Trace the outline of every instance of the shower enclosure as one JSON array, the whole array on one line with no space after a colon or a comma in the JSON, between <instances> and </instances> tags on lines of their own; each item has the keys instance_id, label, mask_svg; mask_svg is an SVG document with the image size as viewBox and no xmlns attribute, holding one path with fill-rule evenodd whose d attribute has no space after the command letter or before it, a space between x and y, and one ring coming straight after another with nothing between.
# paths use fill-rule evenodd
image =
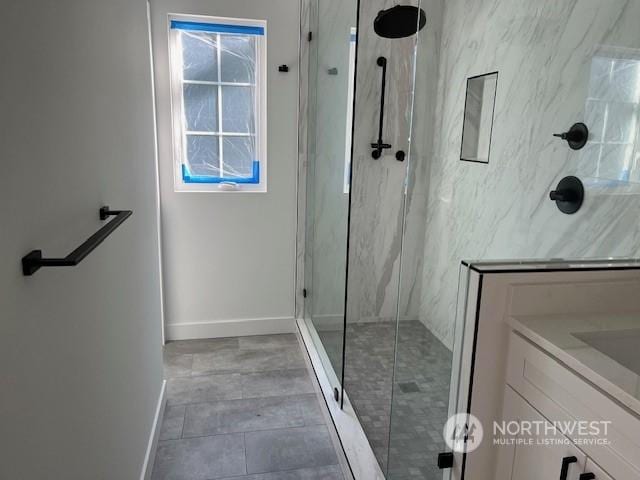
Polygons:
<instances>
[{"instance_id":1,"label":"shower enclosure","mask_svg":"<svg viewBox=\"0 0 640 480\"><path fill-rule=\"evenodd\" d=\"M383 0L307 0L303 9L308 25L308 86L306 195L305 204L304 320L339 405L351 404L382 474L389 479L442 479L448 472L438 468L439 454L448 452L441 433L449 415L458 410L454 401L461 333L458 298L466 286L460 267L462 259L526 259L635 257L639 254L640 172L640 39L633 19L640 18L640 0L531 2L507 0L428 0L401 3L412 7L401 16L383 15L395 5ZM584 201L574 199L575 189L564 188L563 177L575 177L584 191ZM587 126L586 143L567 133L578 122ZM564 213L571 202L579 207L571 214Z\"/></svg>"}]
</instances>

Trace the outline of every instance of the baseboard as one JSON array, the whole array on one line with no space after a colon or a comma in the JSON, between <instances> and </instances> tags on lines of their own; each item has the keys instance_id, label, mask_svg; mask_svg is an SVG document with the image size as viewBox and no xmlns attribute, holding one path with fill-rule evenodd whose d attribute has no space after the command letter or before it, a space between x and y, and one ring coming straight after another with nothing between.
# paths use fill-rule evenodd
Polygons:
<instances>
[{"instance_id":1,"label":"baseboard","mask_svg":"<svg viewBox=\"0 0 640 480\"><path fill-rule=\"evenodd\" d=\"M170 340L180 340L210 338L289 333L296 333L295 317L277 317L275 318L264 318L244 319L222 320L203 322L172 324L166 325L167 338Z\"/></svg>"},{"instance_id":2,"label":"baseboard","mask_svg":"<svg viewBox=\"0 0 640 480\"><path fill-rule=\"evenodd\" d=\"M150 480L151 478L154 461L159 437L166 404L166 380L163 380L156 408L154 420L150 434L144 461L140 478L142 480Z\"/></svg>"}]
</instances>

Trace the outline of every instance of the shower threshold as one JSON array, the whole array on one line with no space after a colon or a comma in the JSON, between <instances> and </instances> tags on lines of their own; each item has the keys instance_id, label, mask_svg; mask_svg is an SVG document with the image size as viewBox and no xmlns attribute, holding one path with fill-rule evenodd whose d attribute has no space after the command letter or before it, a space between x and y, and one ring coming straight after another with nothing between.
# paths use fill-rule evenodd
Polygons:
<instances>
[{"instance_id":1,"label":"shower threshold","mask_svg":"<svg viewBox=\"0 0 640 480\"><path fill-rule=\"evenodd\" d=\"M342 401L342 408L334 396L334 387L329 377L335 377L334 372L326 372L320 357L327 354L317 350L312 339L312 333L303 319L297 319L297 327L303 341L321 390L337 432L346 457L355 480L384 480L385 478L353 407L346 392Z\"/></svg>"}]
</instances>

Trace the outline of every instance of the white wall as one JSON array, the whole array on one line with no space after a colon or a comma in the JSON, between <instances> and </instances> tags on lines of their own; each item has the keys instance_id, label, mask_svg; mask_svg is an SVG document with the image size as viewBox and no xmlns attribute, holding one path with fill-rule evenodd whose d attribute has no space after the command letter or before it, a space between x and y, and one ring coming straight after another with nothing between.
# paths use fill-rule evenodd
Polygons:
<instances>
[{"instance_id":1,"label":"white wall","mask_svg":"<svg viewBox=\"0 0 640 480\"><path fill-rule=\"evenodd\" d=\"M146 1L118 0L103 2L25 0L3 3L3 27L0 31L0 106L0 136L2 172L0 179L0 374L0 479L137 479L140 475L162 382L160 307L152 102ZM132 209L135 214L79 265L73 268L47 268L28 278L21 274L20 258L31 250L40 247L47 256L65 256L99 228L98 209L103 203L117 209Z\"/></svg>"},{"instance_id":2,"label":"white wall","mask_svg":"<svg viewBox=\"0 0 640 480\"><path fill-rule=\"evenodd\" d=\"M173 339L294 331L294 319L297 141L299 5L296 0L274 0L267 2L252 0L230 0L212 3L204 0L151 0L158 119L165 309L168 338ZM264 19L268 21L267 77L268 115L268 193L174 193L170 117L167 41L167 15L173 13ZM279 64L289 64L289 74L277 73Z\"/></svg>"}]
</instances>

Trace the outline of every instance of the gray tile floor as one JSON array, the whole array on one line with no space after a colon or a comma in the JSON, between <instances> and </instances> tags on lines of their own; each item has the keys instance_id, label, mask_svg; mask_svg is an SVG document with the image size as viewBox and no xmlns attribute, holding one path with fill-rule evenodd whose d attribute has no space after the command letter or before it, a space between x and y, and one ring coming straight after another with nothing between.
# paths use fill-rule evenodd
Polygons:
<instances>
[{"instance_id":1,"label":"gray tile floor","mask_svg":"<svg viewBox=\"0 0 640 480\"><path fill-rule=\"evenodd\" d=\"M152 480L211 480L215 479L284 480L343 480L343 476L321 408L307 369L299 343L295 335L269 335L263 336L184 341L167 343L164 351L165 375L168 380L166 408L152 476Z\"/></svg>"},{"instance_id":2,"label":"gray tile floor","mask_svg":"<svg viewBox=\"0 0 640 480\"><path fill-rule=\"evenodd\" d=\"M388 480L442 480L442 472L436 467L437 453L447 450L442 437L442 431L448 415L448 401L452 353L418 321L401 321L398 329L397 354L396 349L396 322L366 323L352 323L347 326L346 341L345 390L353 405L371 446ZM319 331L318 334L333 365L340 367L342 359L342 331Z\"/></svg>"}]
</instances>

